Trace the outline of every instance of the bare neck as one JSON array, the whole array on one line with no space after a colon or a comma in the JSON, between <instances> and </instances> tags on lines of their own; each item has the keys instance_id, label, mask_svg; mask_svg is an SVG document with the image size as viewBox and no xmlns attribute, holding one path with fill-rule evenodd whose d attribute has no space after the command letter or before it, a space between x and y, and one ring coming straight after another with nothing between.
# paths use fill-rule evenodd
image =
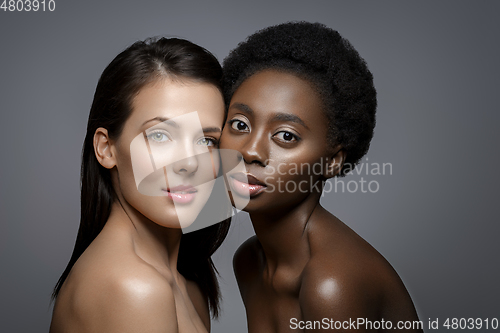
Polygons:
<instances>
[{"instance_id":1,"label":"bare neck","mask_svg":"<svg viewBox=\"0 0 500 333\"><path fill-rule=\"evenodd\" d=\"M177 261L182 233L182 229L178 229L163 227L148 219L120 198L120 202L116 201L113 203L110 215L106 224L115 225L122 229L126 230L130 234L134 249L136 253L139 257L159 270L167 269L171 271L176 280L178 276L177 265Z\"/></svg>"},{"instance_id":2,"label":"bare neck","mask_svg":"<svg viewBox=\"0 0 500 333\"><path fill-rule=\"evenodd\" d=\"M299 204L291 207L287 210L275 213L271 212L256 212L249 214L257 237L263 249L265 257L267 269L271 272L275 271L278 267L283 266L300 269L306 264L310 257L309 244L307 233L308 224L314 217L321 208L319 204L320 194L316 193L312 193L304 200Z\"/></svg>"}]
</instances>

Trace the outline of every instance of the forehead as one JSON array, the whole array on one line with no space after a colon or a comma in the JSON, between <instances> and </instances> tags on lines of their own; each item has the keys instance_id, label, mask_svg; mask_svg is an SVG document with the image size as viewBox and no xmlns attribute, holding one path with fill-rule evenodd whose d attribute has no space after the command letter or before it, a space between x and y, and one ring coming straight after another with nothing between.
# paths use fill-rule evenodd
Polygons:
<instances>
[{"instance_id":1,"label":"forehead","mask_svg":"<svg viewBox=\"0 0 500 333\"><path fill-rule=\"evenodd\" d=\"M218 89L214 86L207 83L189 82L181 82L165 79L160 81L150 84L142 88L132 101L132 113L129 119L134 122L139 122L156 117L172 118L193 112L197 112L201 122L209 122L222 123L224 112L224 106L222 96Z\"/></svg>"},{"instance_id":2,"label":"forehead","mask_svg":"<svg viewBox=\"0 0 500 333\"><path fill-rule=\"evenodd\" d=\"M293 74L274 70L264 70L251 76L243 82L233 95L231 101L231 105L235 103L240 103L249 105L254 111L282 113L292 113L311 121L318 119L322 121L326 119L322 111L322 101L318 93L312 83Z\"/></svg>"}]
</instances>

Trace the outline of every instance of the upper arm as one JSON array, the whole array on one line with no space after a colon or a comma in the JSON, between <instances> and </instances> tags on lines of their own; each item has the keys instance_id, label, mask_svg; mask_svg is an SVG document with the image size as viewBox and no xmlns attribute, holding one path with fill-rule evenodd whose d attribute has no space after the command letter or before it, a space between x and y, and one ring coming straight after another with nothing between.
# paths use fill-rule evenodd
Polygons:
<instances>
[{"instance_id":1,"label":"upper arm","mask_svg":"<svg viewBox=\"0 0 500 333\"><path fill-rule=\"evenodd\" d=\"M398 321L417 323L419 320L415 307L409 294L401 279L394 270L390 266L392 274L388 274L384 282L384 306L381 312L381 316L389 320L395 324ZM423 332L423 323L422 327L417 329L405 329L399 330L405 332ZM391 331L397 331L396 329Z\"/></svg>"},{"instance_id":2,"label":"upper arm","mask_svg":"<svg viewBox=\"0 0 500 333\"><path fill-rule=\"evenodd\" d=\"M380 263L376 264L360 263L351 266L347 264L343 267L333 267L326 263L318 263L309 267L303 278L299 299L304 320L321 321L325 318L345 324L342 330L348 332L352 331L361 332L370 331L369 327L362 322L368 320L374 322L383 320L390 321L393 327L390 331L397 331L396 326L399 321L418 321L412 301L399 277L389 264ZM360 318L359 326L354 326L353 322L357 322ZM331 331L332 327L324 327L326 331ZM404 332L414 332L409 329Z\"/></svg>"},{"instance_id":3,"label":"upper arm","mask_svg":"<svg viewBox=\"0 0 500 333\"><path fill-rule=\"evenodd\" d=\"M89 332L125 333L130 332L178 332L177 319L174 297L171 287L167 282L154 275L143 276L125 276L108 284L104 284L92 292L94 301L85 308L83 312L86 320L84 320Z\"/></svg>"},{"instance_id":4,"label":"upper arm","mask_svg":"<svg viewBox=\"0 0 500 333\"><path fill-rule=\"evenodd\" d=\"M340 329L347 332L349 331L364 332L364 327L357 327L353 329L352 325L348 325L343 323L350 323L358 318L366 318L372 320L377 320L377 312L380 307L381 299L378 292L377 281L371 281L365 276L360 275L356 272L348 269L331 267L328 263L317 263L309 266L303 276L299 299L300 304L304 321L318 321L323 324L321 327L326 332L331 331L332 327L328 327L323 323L323 319L327 318L329 326L331 324L330 319L340 322L346 326ZM312 331L321 331L321 329Z\"/></svg>"},{"instance_id":5,"label":"upper arm","mask_svg":"<svg viewBox=\"0 0 500 333\"><path fill-rule=\"evenodd\" d=\"M336 321L348 321L351 319L373 317L369 307L370 300L365 298L361 288L354 287L352 283L345 280L344 278L333 276L319 272L314 272L304 280L300 292L299 299L304 321L321 321L325 318L330 318ZM329 328L324 331L330 331ZM363 330L358 331L363 332Z\"/></svg>"}]
</instances>

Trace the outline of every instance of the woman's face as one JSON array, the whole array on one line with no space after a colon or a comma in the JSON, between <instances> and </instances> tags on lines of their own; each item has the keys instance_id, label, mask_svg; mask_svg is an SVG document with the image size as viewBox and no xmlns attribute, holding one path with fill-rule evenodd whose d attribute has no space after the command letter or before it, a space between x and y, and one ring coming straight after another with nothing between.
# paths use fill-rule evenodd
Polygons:
<instances>
[{"instance_id":1,"label":"woman's face","mask_svg":"<svg viewBox=\"0 0 500 333\"><path fill-rule=\"evenodd\" d=\"M233 198L251 196L245 210L249 212L275 212L295 206L313 192L321 190L321 182L332 151L327 142L328 121L323 111L320 97L309 82L291 74L266 69L253 75L243 82L233 95L228 111L228 115L221 139L221 148L238 150L243 156L247 172L243 174L230 175L229 182Z\"/></svg>"},{"instance_id":2,"label":"woman's face","mask_svg":"<svg viewBox=\"0 0 500 333\"><path fill-rule=\"evenodd\" d=\"M216 87L210 84L187 81L174 81L167 79L144 86L132 101L132 112L114 146L116 154L116 165L118 189L127 203L145 217L165 227L185 227L192 223L205 204L211 192L219 167L217 151L211 149L218 146L224 115L224 105L222 95Z\"/></svg>"}]
</instances>

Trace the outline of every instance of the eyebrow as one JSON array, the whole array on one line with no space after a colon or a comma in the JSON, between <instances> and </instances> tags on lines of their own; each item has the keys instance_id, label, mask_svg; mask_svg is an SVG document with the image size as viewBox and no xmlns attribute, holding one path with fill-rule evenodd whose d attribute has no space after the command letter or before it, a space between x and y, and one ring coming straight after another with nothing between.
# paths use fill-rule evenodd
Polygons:
<instances>
[{"instance_id":1,"label":"eyebrow","mask_svg":"<svg viewBox=\"0 0 500 333\"><path fill-rule=\"evenodd\" d=\"M307 129L309 129L308 127L301 118L295 115L287 113L278 113L273 117L272 121L287 121L296 123L301 125Z\"/></svg>"},{"instance_id":2,"label":"eyebrow","mask_svg":"<svg viewBox=\"0 0 500 333\"><path fill-rule=\"evenodd\" d=\"M162 117L155 117L151 119L144 122L142 125L143 126L148 123L154 121L163 122L165 122L169 125L175 128L179 128L179 125L174 121L168 118Z\"/></svg>"},{"instance_id":3,"label":"eyebrow","mask_svg":"<svg viewBox=\"0 0 500 333\"><path fill-rule=\"evenodd\" d=\"M162 117L156 117L154 118L153 118L144 122L142 126L143 126L148 123L154 121L162 122L166 122L169 125L178 129L181 127L174 121L168 118ZM222 131L221 128L217 127L207 127L202 129L202 131L206 133L212 133L216 132L219 133Z\"/></svg>"},{"instance_id":4,"label":"eyebrow","mask_svg":"<svg viewBox=\"0 0 500 333\"><path fill-rule=\"evenodd\" d=\"M203 128L202 131L206 133L212 133L216 132L220 133L221 132L221 128L215 127L206 127L208 128Z\"/></svg>"},{"instance_id":5,"label":"eyebrow","mask_svg":"<svg viewBox=\"0 0 500 333\"><path fill-rule=\"evenodd\" d=\"M299 117L293 114L280 112L280 113L275 114L271 121L284 121L293 122L301 125L307 129L309 129L308 127L303 120ZM230 106L230 108L235 108L242 112L253 116L254 112L248 105L241 103L235 103Z\"/></svg>"},{"instance_id":6,"label":"eyebrow","mask_svg":"<svg viewBox=\"0 0 500 333\"><path fill-rule=\"evenodd\" d=\"M247 105L242 103L235 103L231 105L230 108L235 108L243 112L248 114L253 115L254 111Z\"/></svg>"}]
</instances>

